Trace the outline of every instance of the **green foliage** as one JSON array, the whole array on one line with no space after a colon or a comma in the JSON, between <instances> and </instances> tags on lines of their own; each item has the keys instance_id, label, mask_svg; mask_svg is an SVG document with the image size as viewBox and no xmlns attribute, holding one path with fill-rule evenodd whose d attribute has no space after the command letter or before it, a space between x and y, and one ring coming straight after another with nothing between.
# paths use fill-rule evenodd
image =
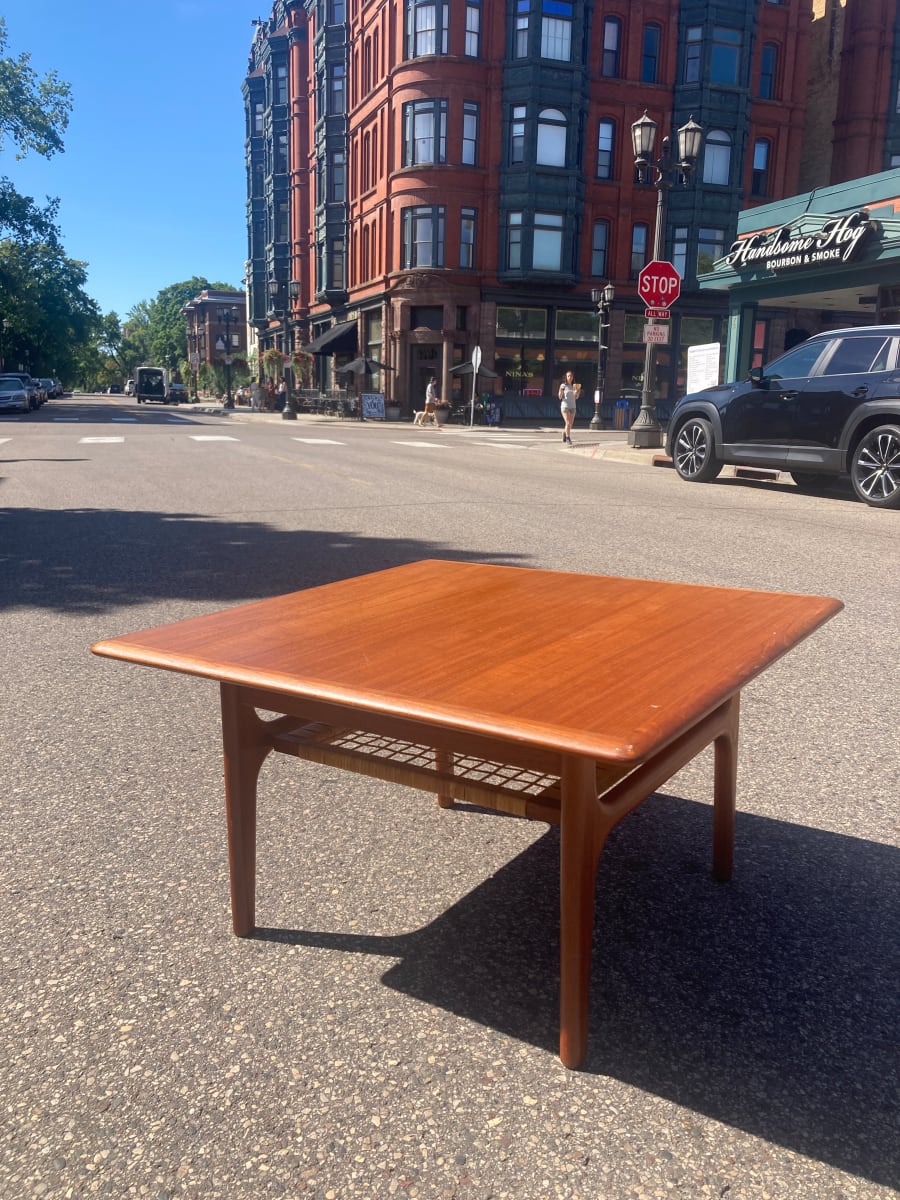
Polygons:
<instances>
[{"instance_id":1,"label":"green foliage","mask_svg":"<svg viewBox=\"0 0 900 1200\"><path fill-rule=\"evenodd\" d=\"M56 243L20 243L7 239L0 241L0 294L5 297L2 318L8 322L2 345L5 363L26 369L38 376L58 376L68 382L84 364L79 348L95 343L100 320L99 308L83 289L86 279L85 264L66 257Z\"/></svg>"},{"instance_id":2,"label":"green foliage","mask_svg":"<svg viewBox=\"0 0 900 1200\"><path fill-rule=\"evenodd\" d=\"M62 136L67 126L72 105L70 87L53 72L39 79L30 64L30 54L21 54L15 58L6 56L8 38L6 21L0 16L0 153L8 141L14 144L18 160L33 151L47 158L64 150ZM32 198L20 195L7 178L0 178L0 233L10 233L20 240L36 239L48 242L56 241L58 234L55 222L58 202L52 200L44 209L35 204Z\"/></svg>"},{"instance_id":3,"label":"green foliage","mask_svg":"<svg viewBox=\"0 0 900 1200\"><path fill-rule=\"evenodd\" d=\"M0 16L0 151L5 139L11 139L17 147L17 158L22 158L31 150L47 158L63 150L62 134L67 127L72 105L70 87L53 72L39 79L30 64L30 54L21 54L16 58L6 57L8 34L5 20Z\"/></svg>"}]
</instances>

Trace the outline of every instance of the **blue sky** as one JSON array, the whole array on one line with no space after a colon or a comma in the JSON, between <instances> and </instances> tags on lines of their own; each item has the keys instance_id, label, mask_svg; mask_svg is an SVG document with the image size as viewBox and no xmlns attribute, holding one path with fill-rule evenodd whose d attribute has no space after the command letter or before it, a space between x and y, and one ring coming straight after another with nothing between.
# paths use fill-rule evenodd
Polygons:
<instances>
[{"instance_id":1,"label":"blue sky","mask_svg":"<svg viewBox=\"0 0 900 1200\"><path fill-rule=\"evenodd\" d=\"M145 5L126 0L5 0L1 10L7 21L8 55L28 52L39 77L54 69L72 88L73 109L65 136L65 152L46 160L32 153L18 163L8 143L0 154L0 174L9 177L18 189L42 204L47 196L60 198L59 224L66 256L87 262L87 291L104 313L115 311L122 317L139 301L153 299L162 288L197 275L240 287L246 255L243 84L253 32L252 18L269 16L270 5L236 0L155 0Z\"/></svg>"}]
</instances>

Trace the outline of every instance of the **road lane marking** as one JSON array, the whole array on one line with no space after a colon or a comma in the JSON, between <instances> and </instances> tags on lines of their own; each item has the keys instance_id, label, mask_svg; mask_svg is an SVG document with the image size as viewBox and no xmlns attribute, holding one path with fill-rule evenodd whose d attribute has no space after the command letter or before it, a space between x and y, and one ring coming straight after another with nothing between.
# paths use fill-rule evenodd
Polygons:
<instances>
[{"instance_id":1,"label":"road lane marking","mask_svg":"<svg viewBox=\"0 0 900 1200\"><path fill-rule=\"evenodd\" d=\"M137 423L138 419L137 417L112 417L111 419L113 423Z\"/></svg>"},{"instance_id":2,"label":"road lane marking","mask_svg":"<svg viewBox=\"0 0 900 1200\"><path fill-rule=\"evenodd\" d=\"M79 422L81 418L77 417L54 417L53 420L54 422L71 423L75 423Z\"/></svg>"},{"instance_id":3,"label":"road lane marking","mask_svg":"<svg viewBox=\"0 0 900 1200\"><path fill-rule=\"evenodd\" d=\"M291 439L306 444L337 445L345 445L346 443L331 439L325 438L294 437Z\"/></svg>"},{"instance_id":4,"label":"road lane marking","mask_svg":"<svg viewBox=\"0 0 900 1200\"><path fill-rule=\"evenodd\" d=\"M419 441L418 439L407 441L392 441L393 444L406 447L427 448L445 448L445 443L433 443L425 441Z\"/></svg>"},{"instance_id":5,"label":"road lane marking","mask_svg":"<svg viewBox=\"0 0 900 1200\"><path fill-rule=\"evenodd\" d=\"M193 440L204 442L237 442L239 439L225 435L188 435Z\"/></svg>"},{"instance_id":6,"label":"road lane marking","mask_svg":"<svg viewBox=\"0 0 900 1200\"><path fill-rule=\"evenodd\" d=\"M99 436L95 437L84 437L79 440L79 444L123 443L125 441L124 437L118 436Z\"/></svg>"}]
</instances>

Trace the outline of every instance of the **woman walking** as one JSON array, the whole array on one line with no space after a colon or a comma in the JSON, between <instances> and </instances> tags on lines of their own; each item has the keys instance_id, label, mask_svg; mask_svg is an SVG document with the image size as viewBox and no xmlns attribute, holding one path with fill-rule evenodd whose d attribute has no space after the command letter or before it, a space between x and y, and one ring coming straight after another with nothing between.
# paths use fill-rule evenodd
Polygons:
<instances>
[{"instance_id":1,"label":"woman walking","mask_svg":"<svg viewBox=\"0 0 900 1200\"><path fill-rule=\"evenodd\" d=\"M565 379L560 385L558 394L560 402L561 414L564 421L563 443L572 446L571 431L576 413L577 400L581 391L581 385L575 382L572 370L566 372Z\"/></svg>"}]
</instances>

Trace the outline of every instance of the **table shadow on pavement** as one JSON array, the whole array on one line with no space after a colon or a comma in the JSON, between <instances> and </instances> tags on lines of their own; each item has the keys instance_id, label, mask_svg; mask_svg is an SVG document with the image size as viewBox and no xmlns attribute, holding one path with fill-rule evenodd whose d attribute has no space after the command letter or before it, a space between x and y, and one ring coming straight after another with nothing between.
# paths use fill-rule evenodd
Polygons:
<instances>
[{"instance_id":1,"label":"table shadow on pavement","mask_svg":"<svg viewBox=\"0 0 900 1200\"><path fill-rule=\"evenodd\" d=\"M671 796L656 795L613 832L601 862L598 880L589 1048L583 1071L618 1079L754 1135L886 1186L898 1185L896 1037L898 1014L896 931L900 926L900 851L888 846L766 818L738 814L735 879L717 884L708 872L711 808ZM407 934L383 937L284 929L259 929L257 938L400 958L382 977L388 986L556 1054L558 1033L558 833L553 829L426 927ZM462 808L448 818L466 819Z\"/></svg>"}]
</instances>

